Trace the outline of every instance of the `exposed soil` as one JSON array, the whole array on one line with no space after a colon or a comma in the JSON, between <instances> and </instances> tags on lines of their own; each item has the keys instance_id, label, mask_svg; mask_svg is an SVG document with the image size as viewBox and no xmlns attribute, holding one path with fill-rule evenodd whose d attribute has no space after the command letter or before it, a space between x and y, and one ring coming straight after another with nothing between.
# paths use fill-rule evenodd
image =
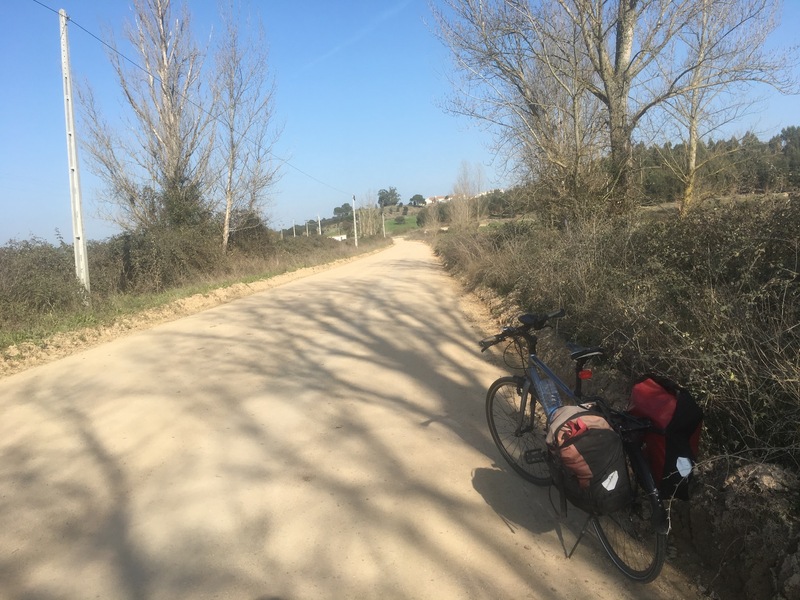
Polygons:
<instances>
[{"instance_id":1,"label":"exposed soil","mask_svg":"<svg viewBox=\"0 0 800 600\"><path fill-rule=\"evenodd\" d=\"M784 598L793 600L800 598L800 572L798 504L800 500L800 485L795 474L775 465L749 462L738 459L724 457L707 460L699 465L691 503L673 503L673 541L678 547L695 555L714 572L713 577L704 585L722 598Z\"/></svg>"}]
</instances>

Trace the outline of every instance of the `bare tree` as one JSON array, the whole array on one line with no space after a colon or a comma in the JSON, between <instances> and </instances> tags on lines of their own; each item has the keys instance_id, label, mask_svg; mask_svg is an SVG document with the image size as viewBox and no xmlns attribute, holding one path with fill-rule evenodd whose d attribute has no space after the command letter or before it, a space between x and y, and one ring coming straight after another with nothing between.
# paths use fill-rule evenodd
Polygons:
<instances>
[{"instance_id":1,"label":"bare tree","mask_svg":"<svg viewBox=\"0 0 800 600\"><path fill-rule=\"evenodd\" d=\"M453 188L453 194L459 196L467 198L473 198L479 194L483 189L484 184L483 177L483 170L481 165L477 163L473 164L466 161L462 161Z\"/></svg>"},{"instance_id":2,"label":"bare tree","mask_svg":"<svg viewBox=\"0 0 800 600\"><path fill-rule=\"evenodd\" d=\"M697 11L697 0L653 0L643 1L615 0L604 2L593 0L555 0L580 35L583 54L591 64L591 76L585 82L588 91L603 104L607 117L611 170L611 190L614 208L624 210L630 207L633 201L630 177L632 161L632 136L641 119L655 106L680 93L684 79L692 70L660 70L656 58L663 55L674 55L679 34L694 17Z\"/></svg>"},{"instance_id":3,"label":"bare tree","mask_svg":"<svg viewBox=\"0 0 800 600\"><path fill-rule=\"evenodd\" d=\"M477 224L487 211L486 202L481 205L479 195L483 187L483 172L480 164L473 165L466 161L462 161L454 186L450 206L451 225L455 228L466 228L473 224Z\"/></svg>"},{"instance_id":4,"label":"bare tree","mask_svg":"<svg viewBox=\"0 0 800 600\"><path fill-rule=\"evenodd\" d=\"M210 116L204 105L200 76L203 56L191 38L189 13L185 6L176 15L169 0L133 0L133 22L126 24L125 37L135 51L139 68L128 65L111 38L109 57L130 111L128 127L115 129L103 119L90 88L83 90L84 124L88 131L87 150L94 170L107 185L107 199L112 205L111 216L124 230L160 225L179 226L195 224L208 217L208 207L204 201L208 180L208 164L211 148ZM124 130L133 132L126 136Z\"/></svg>"},{"instance_id":5,"label":"bare tree","mask_svg":"<svg viewBox=\"0 0 800 600\"><path fill-rule=\"evenodd\" d=\"M711 87L718 73L713 66L706 70L709 53L692 53L685 40L716 2L698 0L446 0L452 15L437 14L442 36L453 51L457 66L466 79L462 111L501 126L519 144L518 155L528 156L531 163L541 162L546 168L530 169L539 175L550 168L567 182L570 168L581 174L583 164L597 165L598 151L605 148L596 140L599 133L606 135L610 166L607 191L615 210L629 209L634 201L631 178L633 133L644 118L655 108L697 90ZM750 50L764 42L760 29L747 27L731 50L739 50L737 57L746 60ZM725 78L730 82L755 81L772 65L762 60L753 71L730 70ZM710 48L725 45L725 28L707 32L719 37L711 40ZM602 106L602 120L594 105L587 96L593 97ZM735 4L747 5L759 0L730 0ZM597 130L597 123L603 123L604 131Z\"/></svg>"},{"instance_id":6,"label":"bare tree","mask_svg":"<svg viewBox=\"0 0 800 600\"><path fill-rule=\"evenodd\" d=\"M366 237L377 235L382 231L382 227L383 211L378 205L377 195L372 189L362 194L357 211L357 220L359 228L359 235Z\"/></svg>"},{"instance_id":7,"label":"bare tree","mask_svg":"<svg viewBox=\"0 0 800 600\"><path fill-rule=\"evenodd\" d=\"M448 13L434 10L442 39L451 49L459 79L453 82L458 94L449 105L450 110L482 120L494 127L498 135L498 150L505 149L520 170L520 179L537 182L547 195L556 196L560 202L596 192L600 187L596 173L603 146L603 119L597 115L601 104L585 91L590 65L580 51L578 32L575 26L552 6L511 1L447 0ZM571 35L570 43L563 42Z\"/></svg>"},{"instance_id":8,"label":"bare tree","mask_svg":"<svg viewBox=\"0 0 800 600\"><path fill-rule=\"evenodd\" d=\"M753 104L746 94L746 85L753 82L766 83L782 91L789 91L792 82L786 78L788 57L783 52L765 52L765 42L777 25L776 18L780 4L778 0L699 0L699 13L680 35L687 52L685 62L690 71L685 92L667 101L662 107L675 124L682 129L677 138L685 140L680 161L670 161L670 166L684 185L680 213L684 217L696 201L698 172L719 157L713 152L698 160L698 149L700 141L723 125L733 122Z\"/></svg>"},{"instance_id":9,"label":"bare tree","mask_svg":"<svg viewBox=\"0 0 800 600\"><path fill-rule=\"evenodd\" d=\"M256 37L242 36L238 23L242 14L232 0L223 12L224 27L216 55L215 110L219 132L218 157L221 163L218 189L223 200L224 214L222 241L223 249L227 249L231 232L253 223L253 215L261 215L265 201L265 193L277 181L279 166L272 158L272 150L281 132L275 125L275 84L268 67L268 51L261 26Z\"/></svg>"}]
</instances>

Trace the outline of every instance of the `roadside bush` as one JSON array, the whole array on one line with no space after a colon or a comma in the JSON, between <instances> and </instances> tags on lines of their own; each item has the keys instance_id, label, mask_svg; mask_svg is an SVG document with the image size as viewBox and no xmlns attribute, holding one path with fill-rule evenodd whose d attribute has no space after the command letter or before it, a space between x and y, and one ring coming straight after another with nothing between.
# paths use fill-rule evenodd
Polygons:
<instances>
[{"instance_id":1,"label":"roadside bush","mask_svg":"<svg viewBox=\"0 0 800 600\"><path fill-rule=\"evenodd\" d=\"M28 241L11 241L0 249L0 325L4 328L12 328L24 323L34 315L50 315L63 313L69 311L81 310L85 299L83 289L76 278L72 247L61 242L57 247L43 240L34 238Z\"/></svg>"},{"instance_id":2,"label":"roadside bush","mask_svg":"<svg viewBox=\"0 0 800 600\"><path fill-rule=\"evenodd\" d=\"M451 213L449 204L445 203L437 203L424 207L417 215L417 225L420 227L435 228L449 224L451 219Z\"/></svg>"},{"instance_id":3,"label":"roadside bush","mask_svg":"<svg viewBox=\"0 0 800 600\"><path fill-rule=\"evenodd\" d=\"M800 198L763 200L710 207L683 220L639 229L632 237L632 244L642 256L632 267L633 282L649 287L647 300L629 308L649 324L648 341L640 350L628 353L630 363L638 356L641 365L675 373L706 397L715 428L708 430L719 449L729 452L756 449L763 455L796 461L800 456L800 385L797 378L800 352L800 287L799 266Z\"/></svg>"},{"instance_id":4,"label":"roadside bush","mask_svg":"<svg viewBox=\"0 0 800 600\"><path fill-rule=\"evenodd\" d=\"M137 293L158 292L180 285L203 276L213 275L219 268L223 260L219 236L214 228L207 229L191 228L158 228L122 234L107 241L105 251L100 253L102 267L97 269L108 277L103 290L112 293L116 282L116 291Z\"/></svg>"},{"instance_id":5,"label":"roadside bush","mask_svg":"<svg viewBox=\"0 0 800 600\"><path fill-rule=\"evenodd\" d=\"M708 438L715 452L744 452L795 463L800 459L800 339L800 283L799 267L800 198L783 198L710 206L681 220L660 221L643 215L638 221L621 222L595 217L560 228L548 227L534 221L512 222L491 230L449 235L437 240L437 249L448 268L458 271L474 285L486 285L512 297L523 310L546 310L564 305L569 314L560 327L572 338L584 343L605 345L615 365L634 376L651 370L666 374L689 386L703 398L707 411Z\"/></svg>"},{"instance_id":6,"label":"roadside bush","mask_svg":"<svg viewBox=\"0 0 800 600\"><path fill-rule=\"evenodd\" d=\"M251 226L234 231L231 234L229 242L229 248L231 252L241 252L251 256L269 257L275 253L276 245L279 236L259 221Z\"/></svg>"}]
</instances>

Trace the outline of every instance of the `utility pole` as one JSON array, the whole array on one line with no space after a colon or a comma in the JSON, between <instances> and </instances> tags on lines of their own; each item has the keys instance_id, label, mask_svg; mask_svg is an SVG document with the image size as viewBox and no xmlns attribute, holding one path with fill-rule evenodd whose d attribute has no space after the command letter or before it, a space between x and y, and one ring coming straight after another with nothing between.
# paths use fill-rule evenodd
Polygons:
<instances>
[{"instance_id":1,"label":"utility pole","mask_svg":"<svg viewBox=\"0 0 800 600\"><path fill-rule=\"evenodd\" d=\"M353 197L353 214L354 232L355 246L357 249L358 245L358 234L357 230L356 211L356 198L354 194Z\"/></svg>"},{"instance_id":2,"label":"utility pole","mask_svg":"<svg viewBox=\"0 0 800 600\"><path fill-rule=\"evenodd\" d=\"M80 180L76 137L75 130L68 35L67 26L68 18L65 9L60 9L59 13L63 84L69 173L72 219L74 256L76 275L86 291L86 302L90 302L90 288L88 262L83 224Z\"/></svg>"},{"instance_id":3,"label":"utility pole","mask_svg":"<svg viewBox=\"0 0 800 600\"><path fill-rule=\"evenodd\" d=\"M322 235L321 226L321 220L319 214L318 215L318 235L320 236Z\"/></svg>"}]
</instances>

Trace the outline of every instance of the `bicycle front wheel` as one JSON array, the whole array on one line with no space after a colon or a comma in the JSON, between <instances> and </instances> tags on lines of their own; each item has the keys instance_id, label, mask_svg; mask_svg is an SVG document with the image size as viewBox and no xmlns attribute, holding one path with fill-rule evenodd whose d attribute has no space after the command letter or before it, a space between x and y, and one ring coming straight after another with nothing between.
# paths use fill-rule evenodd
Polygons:
<instances>
[{"instance_id":1,"label":"bicycle front wheel","mask_svg":"<svg viewBox=\"0 0 800 600\"><path fill-rule=\"evenodd\" d=\"M486 402L486 415L492 437L501 454L515 472L525 479L537 485L549 485L552 481L546 458L547 449L545 440L546 430L546 418L542 408L530 393L523 414L522 407L522 392L524 381L523 377L504 377L494 382L487 393Z\"/></svg>"},{"instance_id":2,"label":"bicycle front wheel","mask_svg":"<svg viewBox=\"0 0 800 600\"><path fill-rule=\"evenodd\" d=\"M654 524L653 514L661 509L657 500L647 494L636 482L634 474L630 472L631 482L635 489L633 500L629 506L607 515L592 517L594 529L603 547L617 568L630 579L642 583L652 582L659 574L665 559L667 534L658 533Z\"/></svg>"}]
</instances>

